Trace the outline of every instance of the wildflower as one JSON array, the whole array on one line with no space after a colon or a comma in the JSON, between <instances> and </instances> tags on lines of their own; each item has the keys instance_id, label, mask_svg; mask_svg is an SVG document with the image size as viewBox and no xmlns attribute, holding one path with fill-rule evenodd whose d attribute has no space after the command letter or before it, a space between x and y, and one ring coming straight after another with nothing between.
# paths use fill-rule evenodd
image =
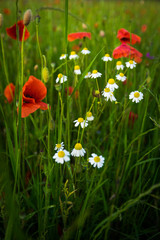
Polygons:
<instances>
[{"instance_id":1,"label":"wildflower","mask_svg":"<svg viewBox=\"0 0 160 240\"><path fill-rule=\"evenodd\" d=\"M99 157L97 154L93 153L90 155L93 156L89 158L89 162L90 162L92 166L93 164L93 167L101 168L103 166L105 158L101 155Z\"/></svg>"},{"instance_id":2,"label":"wildflower","mask_svg":"<svg viewBox=\"0 0 160 240\"><path fill-rule=\"evenodd\" d=\"M92 96L99 98L100 96L100 91L98 90L93 90L92 94L94 95Z\"/></svg>"},{"instance_id":3,"label":"wildflower","mask_svg":"<svg viewBox=\"0 0 160 240\"><path fill-rule=\"evenodd\" d=\"M142 33L146 32L147 28L147 25L145 24L144 23L141 27L141 32L144 32Z\"/></svg>"},{"instance_id":4,"label":"wildflower","mask_svg":"<svg viewBox=\"0 0 160 240\"><path fill-rule=\"evenodd\" d=\"M81 71L79 65L75 65L77 66L74 66L74 72L76 75L80 75L81 73Z\"/></svg>"},{"instance_id":5,"label":"wildflower","mask_svg":"<svg viewBox=\"0 0 160 240\"><path fill-rule=\"evenodd\" d=\"M120 43L129 43L129 44L131 43L133 45L137 43L140 43L141 42L141 38L137 35L129 32L125 29L121 28L123 29L118 30L117 38L122 42Z\"/></svg>"},{"instance_id":6,"label":"wildflower","mask_svg":"<svg viewBox=\"0 0 160 240\"><path fill-rule=\"evenodd\" d=\"M2 27L3 23L3 16L0 12L0 29Z\"/></svg>"},{"instance_id":7,"label":"wildflower","mask_svg":"<svg viewBox=\"0 0 160 240\"><path fill-rule=\"evenodd\" d=\"M79 118L76 120L74 120L75 126L76 127L78 127L80 124L81 128L84 128L88 126L88 121L80 117L81 118Z\"/></svg>"},{"instance_id":8,"label":"wildflower","mask_svg":"<svg viewBox=\"0 0 160 240\"><path fill-rule=\"evenodd\" d=\"M64 149L61 149L56 153L55 154L53 157L54 160L55 158L55 162L63 164L65 162L71 161L70 160L70 153Z\"/></svg>"},{"instance_id":9,"label":"wildflower","mask_svg":"<svg viewBox=\"0 0 160 240\"><path fill-rule=\"evenodd\" d=\"M65 88L66 97L67 95L68 93L69 95L70 96L74 90L74 87L70 86L67 88L69 89ZM77 89L75 92L75 98L77 99L79 95L79 91Z\"/></svg>"},{"instance_id":10,"label":"wildflower","mask_svg":"<svg viewBox=\"0 0 160 240\"><path fill-rule=\"evenodd\" d=\"M48 82L49 76L49 72L47 67L44 67L42 70L42 76L45 83Z\"/></svg>"},{"instance_id":11,"label":"wildflower","mask_svg":"<svg viewBox=\"0 0 160 240\"><path fill-rule=\"evenodd\" d=\"M94 24L94 28L98 28L99 24L97 22L95 23Z\"/></svg>"},{"instance_id":12,"label":"wildflower","mask_svg":"<svg viewBox=\"0 0 160 240\"><path fill-rule=\"evenodd\" d=\"M87 112L86 115L88 121L93 121L94 119L94 115L93 117L92 112Z\"/></svg>"},{"instance_id":13,"label":"wildflower","mask_svg":"<svg viewBox=\"0 0 160 240\"><path fill-rule=\"evenodd\" d=\"M81 51L81 53L85 55L90 54L90 52L86 47L82 49L84 50Z\"/></svg>"},{"instance_id":14,"label":"wildflower","mask_svg":"<svg viewBox=\"0 0 160 240\"><path fill-rule=\"evenodd\" d=\"M126 62L126 67L132 69L136 67L136 62L132 60L128 61L130 62Z\"/></svg>"},{"instance_id":15,"label":"wildflower","mask_svg":"<svg viewBox=\"0 0 160 240\"><path fill-rule=\"evenodd\" d=\"M130 111L129 115L129 119L128 124L133 128L135 120L138 118L138 114L133 113L135 112Z\"/></svg>"},{"instance_id":16,"label":"wildflower","mask_svg":"<svg viewBox=\"0 0 160 240\"><path fill-rule=\"evenodd\" d=\"M67 81L67 76L63 75L60 73L59 72L57 79L56 78L56 83L59 83L57 82L63 83Z\"/></svg>"},{"instance_id":17,"label":"wildflower","mask_svg":"<svg viewBox=\"0 0 160 240\"><path fill-rule=\"evenodd\" d=\"M34 67L34 71L37 71L39 66L36 64Z\"/></svg>"},{"instance_id":18,"label":"wildflower","mask_svg":"<svg viewBox=\"0 0 160 240\"><path fill-rule=\"evenodd\" d=\"M56 143L54 150L57 150L64 149L64 143L62 142L57 144Z\"/></svg>"},{"instance_id":19,"label":"wildflower","mask_svg":"<svg viewBox=\"0 0 160 240\"><path fill-rule=\"evenodd\" d=\"M103 92L102 90L102 95L104 96L106 101L110 100L112 103L112 101L116 101L116 99L113 94L113 91L112 93L110 89L106 87L104 90Z\"/></svg>"},{"instance_id":20,"label":"wildflower","mask_svg":"<svg viewBox=\"0 0 160 240\"><path fill-rule=\"evenodd\" d=\"M124 66L121 61L117 61L116 66L117 70L118 70L122 69L123 71Z\"/></svg>"},{"instance_id":21,"label":"wildflower","mask_svg":"<svg viewBox=\"0 0 160 240\"><path fill-rule=\"evenodd\" d=\"M83 157L86 152L82 147L81 143L76 143L74 148L71 153L72 156L77 157Z\"/></svg>"},{"instance_id":22,"label":"wildflower","mask_svg":"<svg viewBox=\"0 0 160 240\"><path fill-rule=\"evenodd\" d=\"M10 9L6 8L4 8L3 11L4 14L9 15L10 15L11 12Z\"/></svg>"},{"instance_id":23,"label":"wildflower","mask_svg":"<svg viewBox=\"0 0 160 240\"><path fill-rule=\"evenodd\" d=\"M147 52L146 57L152 60L153 59L156 57L152 56L151 56L149 52Z\"/></svg>"},{"instance_id":24,"label":"wildflower","mask_svg":"<svg viewBox=\"0 0 160 240\"><path fill-rule=\"evenodd\" d=\"M82 27L83 29L87 29L87 25L84 23L82 23Z\"/></svg>"},{"instance_id":25,"label":"wildflower","mask_svg":"<svg viewBox=\"0 0 160 240\"><path fill-rule=\"evenodd\" d=\"M105 32L102 30L100 30L99 35L101 37L105 37Z\"/></svg>"},{"instance_id":26,"label":"wildflower","mask_svg":"<svg viewBox=\"0 0 160 240\"><path fill-rule=\"evenodd\" d=\"M26 27L30 22L32 17L32 11L29 9L25 11L23 19L23 23Z\"/></svg>"},{"instance_id":27,"label":"wildflower","mask_svg":"<svg viewBox=\"0 0 160 240\"><path fill-rule=\"evenodd\" d=\"M122 81L123 82L128 78L122 73L120 73L116 75L116 79Z\"/></svg>"},{"instance_id":28,"label":"wildflower","mask_svg":"<svg viewBox=\"0 0 160 240\"><path fill-rule=\"evenodd\" d=\"M79 44L76 44L72 46L72 50L78 52L79 52L81 47L80 48Z\"/></svg>"},{"instance_id":29,"label":"wildflower","mask_svg":"<svg viewBox=\"0 0 160 240\"><path fill-rule=\"evenodd\" d=\"M24 84L23 89L22 102L21 117L24 118L28 116L30 114L34 112L38 109L47 110L48 108L47 104L40 101L42 100L46 97L47 91L47 90L44 84L38 79L33 76L30 76L27 82Z\"/></svg>"},{"instance_id":30,"label":"wildflower","mask_svg":"<svg viewBox=\"0 0 160 240\"><path fill-rule=\"evenodd\" d=\"M137 63L136 59L138 59L138 62L140 62L139 59L143 56L142 53L141 53L136 49L131 46L130 46L126 44L121 44L120 46L114 49L113 54L113 58L117 59L123 57L130 57L130 58L135 60Z\"/></svg>"},{"instance_id":31,"label":"wildflower","mask_svg":"<svg viewBox=\"0 0 160 240\"><path fill-rule=\"evenodd\" d=\"M69 59L78 59L79 57L76 53L75 51L72 51L69 57Z\"/></svg>"},{"instance_id":32,"label":"wildflower","mask_svg":"<svg viewBox=\"0 0 160 240\"><path fill-rule=\"evenodd\" d=\"M112 59L109 54L105 54L105 56L101 58L103 59L101 60L108 62L108 61L112 61Z\"/></svg>"},{"instance_id":33,"label":"wildflower","mask_svg":"<svg viewBox=\"0 0 160 240\"><path fill-rule=\"evenodd\" d=\"M132 102L136 102L137 103L143 99L143 93L142 93L138 91L134 91L130 93L129 98L130 99L132 99Z\"/></svg>"},{"instance_id":34,"label":"wildflower","mask_svg":"<svg viewBox=\"0 0 160 240\"><path fill-rule=\"evenodd\" d=\"M67 55L68 54L61 54L60 59L59 57L60 60L65 59L66 59Z\"/></svg>"},{"instance_id":35,"label":"wildflower","mask_svg":"<svg viewBox=\"0 0 160 240\"><path fill-rule=\"evenodd\" d=\"M7 35L13 39L17 40L17 31L16 29L18 24L18 29L19 33L18 32L19 40L20 41L22 41L23 32L24 28L23 20L21 20L17 22L17 24L15 24L12 26L8 28L6 28ZM29 31L25 28L24 41L28 39L30 35Z\"/></svg>"},{"instance_id":36,"label":"wildflower","mask_svg":"<svg viewBox=\"0 0 160 240\"><path fill-rule=\"evenodd\" d=\"M91 78L95 78L103 76L102 75L102 74L96 70L93 70L91 74L90 75Z\"/></svg>"},{"instance_id":37,"label":"wildflower","mask_svg":"<svg viewBox=\"0 0 160 240\"><path fill-rule=\"evenodd\" d=\"M13 101L15 93L15 87L13 83L9 83L11 84L7 85L4 91L4 95L7 99L10 104L12 101Z\"/></svg>"},{"instance_id":38,"label":"wildflower","mask_svg":"<svg viewBox=\"0 0 160 240\"><path fill-rule=\"evenodd\" d=\"M85 75L84 79L85 77L85 79L90 78L91 74L91 72L89 72Z\"/></svg>"},{"instance_id":39,"label":"wildflower","mask_svg":"<svg viewBox=\"0 0 160 240\"><path fill-rule=\"evenodd\" d=\"M91 33L89 32L79 32L75 33L72 33L68 34L68 41L73 41L77 39L82 39L87 37L87 38L91 39Z\"/></svg>"},{"instance_id":40,"label":"wildflower","mask_svg":"<svg viewBox=\"0 0 160 240\"><path fill-rule=\"evenodd\" d=\"M112 79L109 79L107 84L106 87L107 89L108 87L111 91L115 91L113 90L118 89L119 86L115 83L115 80L111 78Z\"/></svg>"}]
</instances>

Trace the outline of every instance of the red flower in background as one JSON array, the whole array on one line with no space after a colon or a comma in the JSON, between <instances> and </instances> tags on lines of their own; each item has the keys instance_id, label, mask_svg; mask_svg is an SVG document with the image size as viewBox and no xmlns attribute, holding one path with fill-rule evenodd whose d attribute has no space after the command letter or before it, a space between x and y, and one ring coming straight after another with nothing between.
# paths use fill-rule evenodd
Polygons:
<instances>
[{"instance_id":1,"label":"red flower in background","mask_svg":"<svg viewBox=\"0 0 160 240\"><path fill-rule=\"evenodd\" d=\"M133 45L137 43L140 43L141 42L141 38L137 35L129 32L125 29L121 28L123 29L118 30L117 38L122 42L120 43L129 43L129 44L131 43Z\"/></svg>"},{"instance_id":2,"label":"red flower in background","mask_svg":"<svg viewBox=\"0 0 160 240\"><path fill-rule=\"evenodd\" d=\"M11 83L8 85L7 86L4 91L4 94L10 104L12 101L13 101L15 93L15 87L13 83Z\"/></svg>"},{"instance_id":3,"label":"red flower in background","mask_svg":"<svg viewBox=\"0 0 160 240\"><path fill-rule=\"evenodd\" d=\"M19 38L19 41L22 41L23 32L24 28L23 20L21 20L17 22L17 24L15 24L12 26L8 28L6 28L7 35L13 39L17 40L17 31L16 29L18 24ZM30 35L29 31L25 28L24 41L28 39Z\"/></svg>"},{"instance_id":4,"label":"red flower in background","mask_svg":"<svg viewBox=\"0 0 160 240\"><path fill-rule=\"evenodd\" d=\"M47 91L47 90L44 84L38 79L33 76L30 76L28 81L27 81L23 87L22 105L21 116L23 118L27 117L30 114L34 112L38 109L47 110L48 108L47 104L40 101L42 100L46 97Z\"/></svg>"},{"instance_id":5,"label":"red flower in background","mask_svg":"<svg viewBox=\"0 0 160 240\"><path fill-rule=\"evenodd\" d=\"M11 12L10 9L6 8L4 8L3 11L4 14L9 15L10 15Z\"/></svg>"},{"instance_id":6,"label":"red flower in background","mask_svg":"<svg viewBox=\"0 0 160 240\"><path fill-rule=\"evenodd\" d=\"M131 111L129 114L129 121L128 122L129 126L133 128L135 120L138 118L138 114L135 114L135 113Z\"/></svg>"},{"instance_id":7,"label":"red flower in background","mask_svg":"<svg viewBox=\"0 0 160 240\"><path fill-rule=\"evenodd\" d=\"M141 32L144 32L142 33L146 32L147 28L147 25L145 24L143 24L141 28Z\"/></svg>"},{"instance_id":8,"label":"red flower in background","mask_svg":"<svg viewBox=\"0 0 160 240\"><path fill-rule=\"evenodd\" d=\"M72 33L68 34L68 41L73 41L77 39L81 39L86 37L90 39L91 39L91 33L89 32L79 32L75 33Z\"/></svg>"},{"instance_id":9,"label":"red flower in background","mask_svg":"<svg viewBox=\"0 0 160 240\"><path fill-rule=\"evenodd\" d=\"M65 88L66 97L68 92L69 96L71 95L74 90L74 87L70 86L67 88L69 89ZM77 89L75 92L75 98L77 99L79 95L79 91Z\"/></svg>"}]
</instances>

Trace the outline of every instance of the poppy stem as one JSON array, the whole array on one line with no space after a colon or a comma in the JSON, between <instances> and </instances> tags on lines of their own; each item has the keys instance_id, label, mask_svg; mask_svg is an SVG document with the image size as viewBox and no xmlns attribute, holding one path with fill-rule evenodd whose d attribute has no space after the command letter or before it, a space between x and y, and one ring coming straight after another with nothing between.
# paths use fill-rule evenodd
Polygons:
<instances>
[{"instance_id":1,"label":"poppy stem","mask_svg":"<svg viewBox=\"0 0 160 240\"><path fill-rule=\"evenodd\" d=\"M41 61L41 78L42 80L42 75L43 63L43 59L41 50L39 42L38 28L38 21L39 21L37 17L36 20L36 34L38 49Z\"/></svg>"}]
</instances>

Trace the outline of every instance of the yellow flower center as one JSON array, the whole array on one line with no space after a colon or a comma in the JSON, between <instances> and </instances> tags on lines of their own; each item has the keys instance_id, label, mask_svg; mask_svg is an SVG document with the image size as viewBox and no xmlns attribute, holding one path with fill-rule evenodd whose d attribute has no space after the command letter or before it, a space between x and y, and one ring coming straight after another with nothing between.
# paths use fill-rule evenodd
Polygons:
<instances>
[{"instance_id":1,"label":"yellow flower center","mask_svg":"<svg viewBox=\"0 0 160 240\"><path fill-rule=\"evenodd\" d=\"M117 61L116 65L122 65L122 62L121 61Z\"/></svg>"},{"instance_id":2,"label":"yellow flower center","mask_svg":"<svg viewBox=\"0 0 160 240\"><path fill-rule=\"evenodd\" d=\"M87 114L87 117L91 117L92 115L92 113L91 112L87 112L86 116Z\"/></svg>"},{"instance_id":3,"label":"yellow flower center","mask_svg":"<svg viewBox=\"0 0 160 240\"><path fill-rule=\"evenodd\" d=\"M61 54L61 57L65 56L65 54Z\"/></svg>"},{"instance_id":4,"label":"yellow flower center","mask_svg":"<svg viewBox=\"0 0 160 240\"><path fill-rule=\"evenodd\" d=\"M82 118L78 118L78 122L80 123L84 121L84 119Z\"/></svg>"},{"instance_id":5,"label":"yellow flower center","mask_svg":"<svg viewBox=\"0 0 160 240\"><path fill-rule=\"evenodd\" d=\"M110 55L109 54L105 54L105 57L110 57Z\"/></svg>"},{"instance_id":6,"label":"yellow flower center","mask_svg":"<svg viewBox=\"0 0 160 240\"><path fill-rule=\"evenodd\" d=\"M114 84L115 83L114 79L109 79L108 83L110 84Z\"/></svg>"},{"instance_id":7,"label":"yellow flower center","mask_svg":"<svg viewBox=\"0 0 160 240\"><path fill-rule=\"evenodd\" d=\"M139 92L135 92L134 95L135 98L138 98L140 96Z\"/></svg>"},{"instance_id":8,"label":"yellow flower center","mask_svg":"<svg viewBox=\"0 0 160 240\"><path fill-rule=\"evenodd\" d=\"M82 145L79 143L78 142L75 146L76 151L77 150L81 150L82 149Z\"/></svg>"},{"instance_id":9,"label":"yellow flower center","mask_svg":"<svg viewBox=\"0 0 160 240\"><path fill-rule=\"evenodd\" d=\"M96 162L100 162L100 157L96 156L95 158L94 156L94 161Z\"/></svg>"},{"instance_id":10,"label":"yellow flower center","mask_svg":"<svg viewBox=\"0 0 160 240\"><path fill-rule=\"evenodd\" d=\"M130 60L129 63L132 64L133 64L133 60Z\"/></svg>"},{"instance_id":11,"label":"yellow flower center","mask_svg":"<svg viewBox=\"0 0 160 240\"><path fill-rule=\"evenodd\" d=\"M56 144L57 149L58 148L61 148L61 144Z\"/></svg>"},{"instance_id":12,"label":"yellow flower center","mask_svg":"<svg viewBox=\"0 0 160 240\"><path fill-rule=\"evenodd\" d=\"M93 70L92 73L95 74L99 71L96 70Z\"/></svg>"},{"instance_id":13,"label":"yellow flower center","mask_svg":"<svg viewBox=\"0 0 160 240\"><path fill-rule=\"evenodd\" d=\"M125 75L122 73L118 74L122 77Z\"/></svg>"},{"instance_id":14,"label":"yellow flower center","mask_svg":"<svg viewBox=\"0 0 160 240\"><path fill-rule=\"evenodd\" d=\"M79 65L76 65L74 68L74 70L79 70L80 69Z\"/></svg>"},{"instance_id":15,"label":"yellow flower center","mask_svg":"<svg viewBox=\"0 0 160 240\"><path fill-rule=\"evenodd\" d=\"M59 151L58 153L58 157L63 158L65 155L64 151Z\"/></svg>"},{"instance_id":16,"label":"yellow flower center","mask_svg":"<svg viewBox=\"0 0 160 240\"><path fill-rule=\"evenodd\" d=\"M110 92L110 89L109 88L105 88L104 91L106 92Z\"/></svg>"},{"instance_id":17,"label":"yellow flower center","mask_svg":"<svg viewBox=\"0 0 160 240\"><path fill-rule=\"evenodd\" d=\"M59 79L63 77L64 76L60 73L59 75L58 73L58 77Z\"/></svg>"},{"instance_id":18,"label":"yellow flower center","mask_svg":"<svg viewBox=\"0 0 160 240\"><path fill-rule=\"evenodd\" d=\"M73 51L72 50L71 55L75 55L76 53L77 52Z\"/></svg>"},{"instance_id":19,"label":"yellow flower center","mask_svg":"<svg viewBox=\"0 0 160 240\"><path fill-rule=\"evenodd\" d=\"M82 49L85 50L89 50L86 48Z\"/></svg>"},{"instance_id":20,"label":"yellow flower center","mask_svg":"<svg viewBox=\"0 0 160 240\"><path fill-rule=\"evenodd\" d=\"M95 93L96 95L100 94L99 90L96 90Z\"/></svg>"}]
</instances>

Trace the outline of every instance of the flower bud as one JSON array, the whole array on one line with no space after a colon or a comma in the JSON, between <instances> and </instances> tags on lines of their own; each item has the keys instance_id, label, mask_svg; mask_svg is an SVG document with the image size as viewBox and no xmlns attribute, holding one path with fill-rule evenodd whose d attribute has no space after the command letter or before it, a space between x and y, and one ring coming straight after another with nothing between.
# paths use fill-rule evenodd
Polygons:
<instances>
[{"instance_id":1,"label":"flower bud","mask_svg":"<svg viewBox=\"0 0 160 240\"><path fill-rule=\"evenodd\" d=\"M48 82L49 76L49 72L47 67L44 67L42 70L42 76L45 83Z\"/></svg>"},{"instance_id":2,"label":"flower bud","mask_svg":"<svg viewBox=\"0 0 160 240\"><path fill-rule=\"evenodd\" d=\"M24 25L26 26L30 23L32 16L32 12L29 8L28 10L26 10L24 14L23 21Z\"/></svg>"},{"instance_id":3,"label":"flower bud","mask_svg":"<svg viewBox=\"0 0 160 240\"><path fill-rule=\"evenodd\" d=\"M3 16L4 15L0 14L0 27L2 27L3 23Z\"/></svg>"}]
</instances>

